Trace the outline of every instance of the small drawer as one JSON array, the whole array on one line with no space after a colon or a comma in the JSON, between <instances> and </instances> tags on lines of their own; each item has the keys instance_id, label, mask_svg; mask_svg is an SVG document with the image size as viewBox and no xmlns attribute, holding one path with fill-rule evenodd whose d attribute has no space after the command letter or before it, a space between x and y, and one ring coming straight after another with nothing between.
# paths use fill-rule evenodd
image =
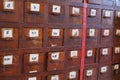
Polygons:
<instances>
[{"instance_id":1,"label":"small drawer","mask_svg":"<svg viewBox=\"0 0 120 80\"><path fill-rule=\"evenodd\" d=\"M36 47L41 48L43 44L43 29L41 28L24 28L23 33L24 33L23 40L23 47L27 48L30 47L28 48L32 47L30 48Z\"/></svg>"},{"instance_id":2,"label":"small drawer","mask_svg":"<svg viewBox=\"0 0 120 80\"><path fill-rule=\"evenodd\" d=\"M54 47L57 46L63 46L63 39L64 41L63 37L64 39L64 34L63 29L48 29L48 46Z\"/></svg>"},{"instance_id":3,"label":"small drawer","mask_svg":"<svg viewBox=\"0 0 120 80\"><path fill-rule=\"evenodd\" d=\"M79 50L70 50L72 51L67 51L67 58L68 60L67 61L68 67L72 67L79 66L80 62L81 55L81 51Z\"/></svg>"},{"instance_id":4,"label":"small drawer","mask_svg":"<svg viewBox=\"0 0 120 80\"><path fill-rule=\"evenodd\" d=\"M0 3L1 3L0 6L0 18L1 16L0 21L11 22L19 22L20 20L20 10L21 12L20 7L21 2L18 0L1 0Z\"/></svg>"},{"instance_id":5,"label":"small drawer","mask_svg":"<svg viewBox=\"0 0 120 80\"><path fill-rule=\"evenodd\" d=\"M113 73L114 77L118 75L119 77L120 73L120 64L114 64L113 67Z\"/></svg>"},{"instance_id":6,"label":"small drawer","mask_svg":"<svg viewBox=\"0 0 120 80\"><path fill-rule=\"evenodd\" d=\"M112 69L111 65L105 64L107 65L103 65L99 66L99 69L98 80L106 79L107 80L112 80L110 76L112 76L112 71L111 73Z\"/></svg>"},{"instance_id":7,"label":"small drawer","mask_svg":"<svg viewBox=\"0 0 120 80\"><path fill-rule=\"evenodd\" d=\"M17 28L0 28L0 38L1 42L0 40L1 46L0 44L0 49L14 49L18 48L18 38L19 32ZM3 46L3 44L4 44L4 45ZM14 45L13 46L13 44L14 44Z\"/></svg>"},{"instance_id":8,"label":"small drawer","mask_svg":"<svg viewBox=\"0 0 120 80\"><path fill-rule=\"evenodd\" d=\"M86 68L84 72L84 79L87 80L97 80L97 68Z\"/></svg>"},{"instance_id":9,"label":"small drawer","mask_svg":"<svg viewBox=\"0 0 120 80\"><path fill-rule=\"evenodd\" d=\"M67 71L66 76L67 76L67 80L78 80L79 78L79 71L72 70L74 71Z\"/></svg>"},{"instance_id":10,"label":"small drawer","mask_svg":"<svg viewBox=\"0 0 120 80\"><path fill-rule=\"evenodd\" d=\"M82 29L75 28L73 29L69 29L68 32L68 37L67 41L69 44L66 43L66 45L69 45L67 46L72 45L80 45L81 43L82 31Z\"/></svg>"},{"instance_id":11,"label":"small drawer","mask_svg":"<svg viewBox=\"0 0 120 80\"><path fill-rule=\"evenodd\" d=\"M85 60L85 64L90 64L98 62L97 61L97 49L87 49L86 51Z\"/></svg>"},{"instance_id":12,"label":"small drawer","mask_svg":"<svg viewBox=\"0 0 120 80\"><path fill-rule=\"evenodd\" d=\"M49 4L48 8L49 12L48 17L48 23L52 23L55 24L59 23L60 24L64 24L65 22L65 9L64 5L58 4Z\"/></svg>"},{"instance_id":13,"label":"small drawer","mask_svg":"<svg viewBox=\"0 0 120 80\"><path fill-rule=\"evenodd\" d=\"M69 24L82 24L83 12L83 8L79 6L69 6Z\"/></svg>"},{"instance_id":14,"label":"small drawer","mask_svg":"<svg viewBox=\"0 0 120 80\"><path fill-rule=\"evenodd\" d=\"M45 17L44 12L45 14L44 10L45 12L44 8L45 10L45 4L41 2L37 1L38 2L32 2L28 1L26 2L25 3L25 16L24 20L25 22L34 23L45 23Z\"/></svg>"},{"instance_id":15,"label":"small drawer","mask_svg":"<svg viewBox=\"0 0 120 80\"><path fill-rule=\"evenodd\" d=\"M103 9L102 14L102 24L112 25L113 23L114 12L111 10L107 10Z\"/></svg>"},{"instance_id":16,"label":"small drawer","mask_svg":"<svg viewBox=\"0 0 120 80\"><path fill-rule=\"evenodd\" d=\"M64 80L64 75L62 74L55 74L53 75L49 75L47 76L47 80Z\"/></svg>"},{"instance_id":17,"label":"small drawer","mask_svg":"<svg viewBox=\"0 0 120 80\"><path fill-rule=\"evenodd\" d=\"M65 59L65 53L63 52L49 52L48 55L48 60L47 69L48 71L57 70L63 70L64 69L64 65L65 61L64 63Z\"/></svg>"},{"instance_id":18,"label":"small drawer","mask_svg":"<svg viewBox=\"0 0 120 80\"><path fill-rule=\"evenodd\" d=\"M99 63L104 63L102 62L107 63L109 63L111 60L112 52L111 54L112 50L111 48L101 48L100 50L99 59Z\"/></svg>"},{"instance_id":19,"label":"small drawer","mask_svg":"<svg viewBox=\"0 0 120 80\"><path fill-rule=\"evenodd\" d=\"M88 24L92 24L93 23L95 25L97 25L101 23L101 10L98 8L89 8L87 9L88 13L87 16L88 14L87 18L87 22Z\"/></svg>"}]
</instances>

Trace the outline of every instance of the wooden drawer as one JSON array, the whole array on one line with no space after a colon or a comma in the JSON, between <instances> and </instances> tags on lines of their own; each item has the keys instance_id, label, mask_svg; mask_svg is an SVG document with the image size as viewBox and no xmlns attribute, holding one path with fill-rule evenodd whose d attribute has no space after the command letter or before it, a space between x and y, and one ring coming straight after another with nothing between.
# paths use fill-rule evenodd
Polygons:
<instances>
[{"instance_id":1,"label":"wooden drawer","mask_svg":"<svg viewBox=\"0 0 120 80\"><path fill-rule=\"evenodd\" d=\"M1 77L0 80L20 80L20 77L16 76L18 77L14 76L16 77Z\"/></svg>"},{"instance_id":2,"label":"wooden drawer","mask_svg":"<svg viewBox=\"0 0 120 80\"><path fill-rule=\"evenodd\" d=\"M81 43L82 31L82 29L75 28L73 29L69 29L68 32L68 36L67 43L68 43L70 44L65 44L69 46L70 45L80 45Z\"/></svg>"},{"instance_id":3,"label":"wooden drawer","mask_svg":"<svg viewBox=\"0 0 120 80\"><path fill-rule=\"evenodd\" d=\"M0 42L1 46L0 44L0 49L15 49L19 47L18 44L18 37L19 33L17 28L0 28Z\"/></svg>"},{"instance_id":4,"label":"wooden drawer","mask_svg":"<svg viewBox=\"0 0 120 80\"><path fill-rule=\"evenodd\" d=\"M33 2L29 1L26 1L25 4L25 15L24 13L25 17L24 20L25 22L36 23L45 23L45 4L41 2L37 1L31 1Z\"/></svg>"},{"instance_id":5,"label":"wooden drawer","mask_svg":"<svg viewBox=\"0 0 120 80\"><path fill-rule=\"evenodd\" d=\"M103 9L102 12L102 24L112 25L113 23L114 12L111 10L107 10ZM107 2L107 4L108 4L108 3Z\"/></svg>"},{"instance_id":6,"label":"wooden drawer","mask_svg":"<svg viewBox=\"0 0 120 80\"><path fill-rule=\"evenodd\" d=\"M81 51L79 50L70 50L72 51L67 51L67 66L70 67L80 66Z\"/></svg>"},{"instance_id":7,"label":"wooden drawer","mask_svg":"<svg viewBox=\"0 0 120 80\"><path fill-rule=\"evenodd\" d=\"M90 64L97 63L97 58L98 52L97 54L97 49L90 49L92 48L86 50L85 59L85 64Z\"/></svg>"},{"instance_id":8,"label":"wooden drawer","mask_svg":"<svg viewBox=\"0 0 120 80\"><path fill-rule=\"evenodd\" d=\"M64 41L63 37L64 39L64 34L63 29L48 29L48 46L54 47L57 46L63 46L63 39Z\"/></svg>"},{"instance_id":9,"label":"wooden drawer","mask_svg":"<svg viewBox=\"0 0 120 80\"><path fill-rule=\"evenodd\" d=\"M92 8L90 7L86 10L88 11L87 18L87 22L88 24L92 24L97 25L101 23L101 9L97 8ZM98 1L99 0L97 0L97 1Z\"/></svg>"},{"instance_id":10,"label":"wooden drawer","mask_svg":"<svg viewBox=\"0 0 120 80\"><path fill-rule=\"evenodd\" d=\"M97 80L97 75L98 73L97 68L85 68L84 75L84 80Z\"/></svg>"},{"instance_id":11,"label":"wooden drawer","mask_svg":"<svg viewBox=\"0 0 120 80\"><path fill-rule=\"evenodd\" d=\"M30 75L24 75L22 78L22 80L42 80L40 75L36 74L32 74Z\"/></svg>"},{"instance_id":12,"label":"wooden drawer","mask_svg":"<svg viewBox=\"0 0 120 80\"><path fill-rule=\"evenodd\" d=\"M77 25L78 24L82 24L83 12L83 8L79 6L69 6L69 24L73 24Z\"/></svg>"},{"instance_id":13,"label":"wooden drawer","mask_svg":"<svg viewBox=\"0 0 120 80\"><path fill-rule=\"evenodd\" d=\"M41 48L43 44L43 29L41 28L24 28L23 33L24 33L23 38L23 45L21 45L25 48Z\"/></svg>"},{"instance_id":14,"label":"wooden drawer","mask_svg":"<svg viewBox=\"0 0 120 80\"><path fill-rule=\"evenodd\" d=\"M0 21L11 22L19 22L20 20L20 13L21 9L20 11L21 2L23 1L19 0L0 0Z\"/></svg>"},{"instance_id":15,"label":"wooden drawer","mask_svg":"<svg viewBox=\"0 0 120 80\"><path fill-rule=\"evenodd\" d=\"M111 75L112 77L112 71L111 73L112 69L111 65L105 64L107 65L103 64L105 65L100 65L99 68L98 80L103 80L104 79L108 80L112 80Z\"/></svg>"},{"instance_id":16,"label":"wooden drawer","mask_svg":"<svg viewBox=\"0 0 120 80\"><path fill-rule=\"evenodd\" d=\"M120 64L118 63L119 64L115 64L112 66L113 72L113 80L119 80L120 72Z\"/></svg>"},{"instance_id":17,"label":"wooden drawer","mask_svg":"<svg viewBox=\"0 0 120 80\"><path fill-rule=\"evenodd\" d=\"M118 46L116 45L113 49L112 61L115 62L120 62L119 60L120 58L120 46ZM118 45L119 45L119 44L118 43Z\"/></svg>"},{"instance_id":18,"label":"wooden drawer","mask_svg":"<svg viewBox=\"0 0 120 80\"><path fill-rule=\"evenodd\" d=\"M88 0L88 3L93 4L101 4L101 1L103 0L96 0L98 1L94 0Z\"/></svg>"},{"instance_id":19,"label":"wooden drawer","mask_svg":"<svg viewBox=\"0 0 120 80\"><path fill-rule=\"evenodd\" d=\"M112 55L112 49L108 47L104 48L100 48L99 59L99 63L104 63L102 62L106 63L110 63Z\"/></svg>"},{"instance_id":20,"label":"wooden drawer","mask_svg":"<svg viewBox=\"0 0 120 80\"><path fill-rule=\"evenodd\" d=\"M98 29L94 28L88 28L87 31L87 41L86 39L87 45L94 45L92 44L97 45L98 43Z\"/></svg>"},{"instance_id":21,"label":"wooden drawer","mask_svg":"<svg viewBox=\"0 0 120 80\"><path fill-rule=\"evenodd\" d=\"M64 5L58 4L49 4L48 8L49 10L48 19L48 23L49 23L58 24L56 23L64 24L66 22L65 19L65 9Z\"/></svg>"},{"instance_id":22,"label":"wooden drawer","mask_svg":"<svg viewBox=\"0 0 120 80\"><path fill-rule=\"evenodd\" d=\"M102 0L102 5L105 5L114 7L115 3L115 0Z\"/></svg>"},{"instance_id":23,"label":"wooden drawer","mask_svg":"<svg viewBox=\"0 0 120 80\"><path fill-rule=\"evenodd\" d=\"M47 69L48 71L59 70L63 70L65 66L64 67L65 63L64 60L65 62L65 53L63 52L49 52L48 54L48 58Z\"/></svg>"},{"instance_id":24,"label":"wooden drawer","mask_svg":"<svg viewBox=\"0 0 120 80\"><path fill-rule=\"evenodd\" d=\"M47 80L64 80L64 75L62 74L52 74L54 75L49 75L47 76Z\"/></svg>"},{"instance_id":25,"label":"wooden drawer","mask_svg":"<svg viewBox=\"0 0 120 80\"><path fill-rule=\"evenodd\" d=\"M101 39L100 43L104 45L104 44L108 43L112 43L113 41L112 37L113 39L112 32L113 30L109 28L104 28L106 29L101 29Z\"/></svg>"},{"instance_id":26,"label":"wooden drawer","mask_svg":"<svg viewBox=\"0 0 120 80\"><path fill-rule=\"evenodd\" d=\"M67 71L66 74L66 80L79 80L79 71L73 70L69 71Z\"/></svg>"},{"instance_id":27,"label":"wooden drawer","mask_svg":"<svg viewBox=\"0 0 120 80\"><path fill-rule=\"evenodd\" d=\"M119 20L120 22L120 10L116 10L115 13L115 18L114 19L115 25L120 25Z\"/></svg>"}]
</instances>

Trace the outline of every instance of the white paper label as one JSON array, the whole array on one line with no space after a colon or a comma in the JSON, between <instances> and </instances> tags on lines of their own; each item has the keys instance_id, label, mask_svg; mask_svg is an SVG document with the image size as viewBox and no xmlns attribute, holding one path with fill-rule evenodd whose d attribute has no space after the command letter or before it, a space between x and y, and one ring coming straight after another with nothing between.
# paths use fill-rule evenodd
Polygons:
<instances>
[{"instance_id":1,"label":"white paper label","mask_svg":"<svg viewBox=\"0 0 120 80\"><path fill-rule=\"evenodd\" d=\"M105 11L105 17L111 17L111 11Z\"/></svg>"},{"instance_id":2,"label":"white paper label","mask_svg":"<svg viewBox=\"0 0 120 80\"><path fill-rule=\"evenodd\" d=\"M79 29L72 29L72 36L79 36Z\"/></svg>"},{"instance_id":3,"label":"white paper label","mask_svg":"<svg viewBox=\"0 0 120 80\"><path fill-rule=\"evenodd\" d=\"M105 67L101 67L101 73L103 73L107 72L107 66L103 66Z\"/></svg>"},{"instance_id":4,"label":"white paper label","mask_svg":"<svg viewBox=\"0 0 120 80\"><path fill-rule=\"evenodd\" d=\"M93 70L87 70L86 76L90 77L91 76L93 75Z\"/></svg>"},{"instance_id":5,"label":"white paper label","mask_svg":"<svg viewBox=\"0 0 120 80\"><path fill-rule=\"evenodd\" d=\"M39 56L39 54L30 54L29 59L30 62L38 62Z\"/></svg>"},{"instance_id":6,"label":"white paper label","mask_svg":"<svg viewBox=\"0 0 120 80\"><path fill-rule=\"evenodd\" d=\"M53 5L52 12L55 13L61 13L61 6L55 5Z\"/></svg>"},{"instance_id":7,"label":"white paper label","mask_svg":"<svg viewBox=\"0 0 120 80\"><path fill-rule=\"evenodd\" d=\"M69 79L75 79L76 77L76 71L73 71L69 73Z\"/></svg>"},{"instance_id":8,"label":"white paper label","mask_svg":"<svg viewBox=\"0 0 120 80\"><path fill-rule=\"evenodd\" d=\"M106 30L108 29L104 30L104 36L109 36L110 30Z\"/></svg>"},{"instance_id":9,"label":"white paper label","mask_svg":"<svg viewBox=\"0 0 120 80\"><path fill-rule=\"evenodd\" d=\"M13 10L14 8L14 1L5 1L4 4L4 9L6 9Z\"/></svg>"},{"instance_id":10,"label":"white paper label","mask_svg":"<svg viewBox=\"0 0 120 80\"><path fill-rule=\"evenodd\" d=\"M87 57L89 57L93 56L93 50L88 50L87 53Z\"/></svg>"},{"instance_id":11,"label":"white paper label","mask_svg":"<svg viewBox=\"0 0 120 80\"><path fill-rule=\"evenodd\" d=\"M37 73L37 70L33 70L35 71L29 71L29 73Z\"/></svg>"},{"instance_id":12,"label":"white paper label","mask_svg":"<svg viewBox=\"0 0 120 80\"><path fill-rule=\"evenodd\" d=\"M108 48L104 48L103 50L102 48L102 55L108 55Z\"/></svg>"},{"instance_id":13,"label":"white paper label","mask_svg":"<svg viewBox=\"0 0 120 80\"><path fill-rule=\"evenodd\" d=\"M13 55L8 55L10 56L4 56L4 59L3 64L5 65L9 65L13 64Z\"/></svg>"},{"instance_id":14,"label":"white paper label","mask_svg":"<svg viewBox=\"0 0 120 80\"><path fill-rule=\"evenodd\" d=\"M39 30L35 29L31 30L29 30L29 37L39 37Z\"/></svg>"},{"instance_id":15,"label":"white paper label","mask_svg":"<svg viewBox=\"0 0 120 80\"><path fill-rule=\"evenodd\" d=\"M11 29L4 29L3 32L3 38L12 38L13 36L13 30Z\"/></svg>"},{"instance_id":16,"label":"white paper label","mask_svg":"<svg viewBox=\"0 0 120 80\"><path fill-rule=\"evenodd\" d=\"M95 29L90 29L89 32L89 36L95 36Z\"/></svg>"},{"instance_id":17,"label":"white paper label","mask_svg":"<svg viewBox=\"0 0 120 80\"><path fill-rule=\"evenodd\" d=\"M54 60L59 60L60 54L59 52L55 52L51 54L51 59Z\"/></svg>"},{"instance_id":18,"label":"white paper label","mask_svg":"<svg viewBox=\"0 0 120 80\"><path fill-rule=\"evenodd\" d=\"M115 47L115 51L116 55L118 53L120 53L120 47Z\"/></svg>"},{"instance_id":19,"label":"white paper label","mask_svg":"<svg viewBox=\"0 0 120 80\"><path fill-rule=\"evenodd\" d=\"M120 19L120 12L118 12L117 15Z\"/></svg>"},{"instance_id":20,"label":"white paper label","mask_svg":"<svg viewBox=\"0 0 120 80\"><path fill-rule=\"evenodd\" d=\"M71 51L70 54L71 58L76 57L78 57L78 51Z\"/></svg>"},{"instance_id":21,"label":"white paper label","mask_svg":"<svg viewBox=\"0 0 120 80\"><path fill-rule=\"evenodd\" d=\"M37 80L37 78L35 77L32 77L28 78L28 80Z\"/></svg>"},{"instance_id":22,"label":"white paper label","mask_svg":"<svg viewBox=\"0 0 120 80\"><path fill-rule=\"evenodd\" d=\"M40 4L36 3L31 3L30 10L35 12L39 12L40 10Z\"/></svg>"},{"instance_id":23,"label":"white paper label","mask_svg":"<svg viewBox=\"0 0 120 80\"><path fill-rule=\"evenodd\" d=\"M114 66L114 70L115 70L119 69L119 65L117 64L115 65Z\"/></svg>"},{"instance_id":24,"label":"white paper label","mask_svg":"<svg viewBox=\"0 0 120 80\"><path fill-rule=\"evenodd\" d=\"M52 29L52 36L60 36L60 29Z\"/></svg>"},{"instance_id":25,"label":"white paper label","mask_svg":"<svg viewBox=\"0 0 120 80\"><path fill-rule=\"evenodd\" d=\"M55 76L51 76L51 80L59 80L59 76L57 75L53 75Z\"/></svg>"},{"instance_id":26,"label":"white paper label","mask_svg":"<svg viewBox=\"0 0 120 80\"><path fill-rule=\"evenodd\" d=\"M90 14L92 16L96 16L97 13L96 9L91 9Z\"/></svg>"},{"instance_id":27,"label":"white paper label","mask_svg":"<svg viewBox=\"0 0 120 80\"><path fill-rule=\"evenodd\" d=\"M116 35L120 36L120 29L117 29L116 31Z\"/></svg>"},{"instance_id":28,"label":"white paper label","mask_svg":"<svg viewBox=\"0 0 120 80\"><path fill-rule=\"evenodd\" d=\"M80 8L74 7L72 9L72 14L80 14Z\"/></svg>"}]
</instances>

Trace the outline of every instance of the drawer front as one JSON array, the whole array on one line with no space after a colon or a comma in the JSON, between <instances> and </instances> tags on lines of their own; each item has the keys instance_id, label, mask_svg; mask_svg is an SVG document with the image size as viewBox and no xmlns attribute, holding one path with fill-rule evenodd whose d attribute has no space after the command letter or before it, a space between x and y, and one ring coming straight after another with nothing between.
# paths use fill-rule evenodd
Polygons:
<instances>
[{"instance_id":1,"label":"drawer front","mask_svg":"<svg viewBox=\"0 0 120 80\"><path fill-rule=\"evenodd\" d=\"M112 25L113 23L114 12L111 10L107 10L103 9L102 12L102 24Z\"/></svg>"},{"instance_id":2,"label":"drawer front","mask_svg":"<svg viewBox=\"0 0 120 80\"><path fill-rule=\"evenodd\" d=\"M20 6L22 2L23 1L17 0L1 0L0 3L1 3L0 6L0 21L11 22L19 22L20 20L20 13L21 9L20 11Z\"/></svg>"},{"instance_id":3,"label":"drawer front","mask_svg":"<svg viewBox=\"0 0 120 80\"><path fill-rule=\"evenodd\" d=\"M65 62L65 53L63 52L49 52L48 54L48 58L47 69L48 71L57 70L63 70L65 66L64 67L65 63L64 60Z\"/></svg>"},{"instance_id":4,"label":"drawer front","mask_svg":"<svg viewBox=\"0 0 120 80\"><path fill-rule=\"evenodd\" d=\"M79 6L69 6L69 24L73 24L77 25L78 24L82 24L83 12L83 8Z\"/></svg>"},{"instance_id":5,"label":"drawer front","mask_svg":"<svg viewBox=\"0 0 120 80\"><path fill-rule=\"evenodd\" d=\"M64 34L63 29L48 29L48 46L51 47L59 46L63 46L63 39L64 41L63 37L64 39Z\"/></svg>"},{"instance_id":6,"label":"drawer front","mask_svg":"<svg viewBox=\"0 0 120 80\"><path fill-rule=\"evenodd\" d=\"M43 44L43 29L41 28L24 28L23 33L24 33L23 38L23 47L25 48L29 48L32 47L30 48L38 47L36 48L41 48Z\"/></svg>"},{"instance_id":7,"label":"drawer front","mask_svg":"<svg viewBox=\"0 0 120 80\"><path fill-rule=\"evenodd\" d=\"M92 48L86 50L85 59L85 64L90 64L97 63L97 56L98 52L97 54L97 49L90 49Z\"/></svg>"},{"instance_id":8,"label":"drawer front","mask_svg":"<svg viewBox=\"0 0 120 80\"><path fill-rule=\"evenodd\" d=\"M0 42L1 46L0 44L0 49L15 49L19 47L18 44L18 40L19 32L17 28L0 28Z\"/></svg>"},{"instance_id":9,"label":"drawer front","mask_svg":"<svg viewBox=\"0 0 120 80\"><path fill-rule=\"evenodd\" d=\"M57 23L61 24L65 24L66 20L65 22L65 6L60 4L49 4L48 9L49 9L48 18L48 23L57 24Z\"/></svg>"},{"instance_id":10,"label":"drawer front","mask_svg":"<svg viewBox=\"0 0 120 80\"><path fill-rule=\"evenodd\" d=\"M45 3L39 2L40 1L35 1L29 2L31 1L27 1L23 4L25 4L25 12L24 16L25 14L24 20L25 22L34 23L43 23L41 24L45 23Z\"/></svg>"},{"instance_id":11,"label":"drawer front","mask_svg":"<svg viewBox=\"0 0 120 80\"><path fill-rule=\"evenodd\" d=\"M72 51L67 51L67 61L68 67L71 67L80 66L79 63L80 65L81 52L81 50L70 50Z\"/></svg>"},{"instance_id":12,"label":"drawer front","mask_svg":"<svg viewBox=\"0 0 120 80\"><path fill-rule=\"evenodd\" d=\"M92 7L94 8L92 8L90 7L86 10L88 11L87 16L87 22L88 24L92 24L97 25L101 23L101 9L97 8Z\"/></svg>"}]
</instances>

